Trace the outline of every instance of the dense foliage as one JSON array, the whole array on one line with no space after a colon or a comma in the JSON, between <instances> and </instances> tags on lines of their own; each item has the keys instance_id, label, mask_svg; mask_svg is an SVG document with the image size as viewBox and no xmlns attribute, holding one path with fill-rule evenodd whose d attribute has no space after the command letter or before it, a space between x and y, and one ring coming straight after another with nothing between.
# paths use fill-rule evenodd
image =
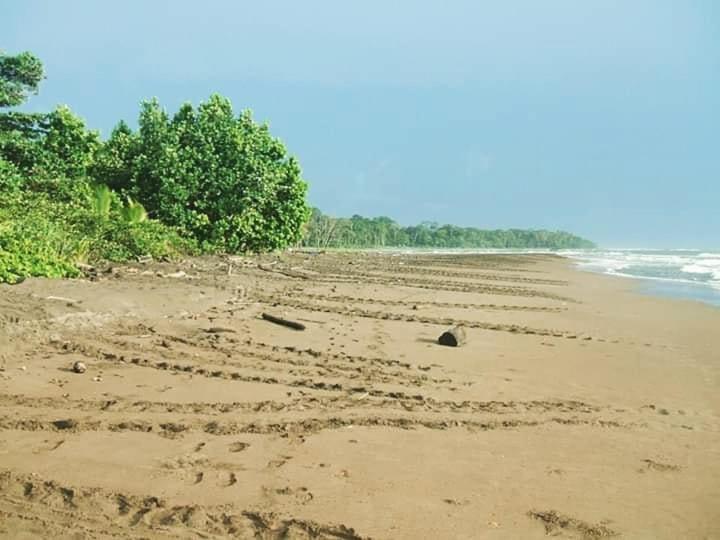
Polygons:
<instances>
[{"instance_id":1,"label":"dense foliage","mask_svg":"<svg viewBox=\"0 0 720 540\"><path fill-rule=\"evenodd\" d=\"M514 230L492 231L431 224L403 228L389 218L334 218L308 208L305 198L307 189L298 164L278 139L272 137L267 126L255 123L249 111L236 115L228 99L215 94L196 108L186 103L170 118L155 99L142 103L136 132L120 121L105 142L65 105L47 113L28 113L7 109L22 104L44 77L42 63L29 52L11 56L0 53L0 282L14 282L25 276L77 276L79 262L122 261L141 256L168 258L198 251L257 252L279 249L302 242L305 246L358 248L400 246L425 247L537 247L548 248L593 247L590 242L565 232Z\"/></svg>"},{"instance_id":2,"label":"dense foliage","mask_svg":"<svg viewBox=\"0 0 720 540\"><path fill-rule=\"evenodd\" d=\"M350 218L335 218L324 214L317 209L314 209L302 244L309 247L352 248L401 247L483 248L543 248L552 249L575 248L591 248L595 246L592 242L563 231L529 230L514 229L502 230L485 230L430 223L425 223L415 226L403 227L387 217L367 218L356 215Z\"/></svg>"},{"instance_id":3,"label":"dense foliage","mask_svg":"<svg viewBox=\"0 0 720 540\"><path fill-rule=\"evenodd\" d=\"M61 106L48 113L28 113L0 109L0 282L13 282L25 276L72 276L78 273L78 263L104 260L121 261L148 255L162 259L198 251L262 251L282 248L299 241L310 210L305 203L306 187L296 161L290 157L282 143L270 135L267 126L255 124L249 112L234 116L229 100L215 95L196 109L186 104L170 119L155 100L143 103L136 133L121 121L105 142L68 108ZM10 57L0 52L0 107L15 107L36 91L43 76L42 63L29 52Z\"/></svg>"},{"instance_id":4,"label":"dense foliage","mask_svg":"<svg viewBox=\"0 0 720 540\"><path fill-rule=\"evenodd\" d=\"M0 107L7 107L19 105L24 102L29 93L37 92L38 86L44 75L43 66L39 59L27 51L14 56L5 55L0 50Z\"/></svg>"},{"instance_id":5,"label":"dense foliage","mask_svg":"<svg viewBox=\"0 0 720 540\"><path fill-rule=\"evenodd\" d=\"M92 174L123 194L132 196L145 206L151 216L187 231L207 248L225 251L263 251L283 248L299 241L309 213L305 198L307 188L296 160L290 157L280 141L270 136L267 126L256 124L248 111L235 117L229 100L214 94L196 109L185 103L171 120L154 100L143 103L137 133L133 133L124 122L118 125L98 155Z\"/></svg>"},{"instance_id":6,"label":"dense foliage","mask_svg":"<svg viewBox=\"0 0 720 540\"><path fill-rule=\"evenodd\" d=\"M196 251L193 242L182 238L174 231L156 221L129 218L124 214L128 206L122 206L116 196L111 195L108 201L96 200L100 193L90 192L83 199L80 195L74 202L59 202L46 193L17 191L12 194L5 192L0 205L0 282L12 283L26 276L68 277L78 275L78 263L91 263L102 260L123 261L142 255L148 255L157 259L170 258Z\"/></svg>"}]
</instances>

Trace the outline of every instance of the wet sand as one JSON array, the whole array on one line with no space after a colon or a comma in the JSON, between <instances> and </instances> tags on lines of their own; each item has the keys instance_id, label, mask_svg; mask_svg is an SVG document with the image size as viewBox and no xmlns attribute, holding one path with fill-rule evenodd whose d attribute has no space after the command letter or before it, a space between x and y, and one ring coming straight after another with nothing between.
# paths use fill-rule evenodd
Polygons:
<instances>
[{"instance_id":1,"label":"wet sand","mask_svg":"<svg viewBox=\"0 0 720 540\"><path fill-rule=\"evenodd\" d=\"M108 269L82 280L30 280L15 286L0 286L0 538L322 538L339 539L492 538L720 538L720 310L696 303L643 296L633 291L635 282L575 271L567 260L549 256L400 256L348 253L298 253L257 258L199 259L179 264L137 264ZM439 346L435 339L452 324L464 324L469 342L459 349ZM303 323L307 330L297 332L261 319L264 312ZM70 369L79 360L88 370L80 375Z\"/></svg>"}]
</instances>

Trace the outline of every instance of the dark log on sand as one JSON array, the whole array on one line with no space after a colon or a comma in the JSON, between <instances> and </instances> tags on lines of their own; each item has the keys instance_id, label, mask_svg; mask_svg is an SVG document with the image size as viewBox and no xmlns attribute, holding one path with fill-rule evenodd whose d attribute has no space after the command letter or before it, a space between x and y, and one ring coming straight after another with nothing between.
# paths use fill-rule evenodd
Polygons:
<instances>
[{"instance_id":1,"label":"dark log on sand","mask_svg":"<svg viewBox=\"0 0 720 540\"><path fill-rule=\"evenodd\" d=\"M307 328L304 324L294 321L288 320L271 315L266 313L262 313L262 318L267 321L293 329L298 330L304 330Z\"/></svg>"},{"instance_id":2,"label":"dark log on sand","mask_svg":"<svg viewBox=\"0 0 720 540\"><path fill-rule=\"evenodd\" d=\"M466 336L464 328L460 326L458 326L448 330L441 335L438 339L438 344L446 346L457 347L463 345L466 341Z\"/></svg>"}]
</instances>

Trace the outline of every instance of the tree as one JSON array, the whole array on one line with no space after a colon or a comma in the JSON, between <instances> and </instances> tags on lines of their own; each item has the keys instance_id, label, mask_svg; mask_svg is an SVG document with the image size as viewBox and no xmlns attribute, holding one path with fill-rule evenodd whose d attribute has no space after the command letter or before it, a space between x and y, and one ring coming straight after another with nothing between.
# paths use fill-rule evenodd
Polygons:
<instances>
[{"instance_id":1,"label":"tree","mask_svg":"<svg viewBox=\"0 0 720 540\"><path fill-rule=\"evenodd\" d=\"M34 164L36 155L34 143L38 134L37 124L42 120L43 115L12 112L1 112L0 117L0 171L4 179L0 183L2 189L16 188L21 185L20 174ZM0 51L0 107L10 107L20 105L26 100L29 93L37 92L38 86L43 77L43 69L41 61L28 52L10 56Z\"/></svg>"},{"instance_id":2,"label":"tree","mask_svg":"<svg viewBox=\"0 0 720 540\"><path fill-rule=\"evenodd\" d=\"M44 183L52 177L78 178L85 175L99 145L99 134L87 130L83 121L65 106L61 106L49 113L25 113L14 111L0 113L0 159L10 163L26 177L39 177ZM32 53L24 52L13 57L0 53L0 108L21 105L30 93L37 92L39 84L43 77L43 65Z\"/></svg>"},{"instance_id":3,"label":"tree","mask_svg":"<svg viewBox=\"0 0 720 540\"><path fill-rule=\"evenodd\" d=\"M87 129L83 120L72 112L67 106L59 106L46 116L43 127L45 133L41 143L42 165L45 174L60 175L70 178L85 177L93 162L94 156L100 145L99 133Z\"/></svg>"},{"instance_id":4,"label":"tree","mask_svg":"<svg viewBox=\"0 0 720 540\"><path fill-rule=\"evenodd\" d=\"M563 231L527 230L516 229L504 230L484 230L473 228L464 228L451 225L439 225L433 222L424 222L416 226L402 227L390 218L380 217L369 219L359 215L354 215L350 218L335 218L324 215L319 209L313 209L313 214L306 228L303 245L313 247L363 248L380 247L437 247L460 248L541 248L551 249L572 248L591 248L595 246L592 242Z\"/></svg>"},{"instance_id":5,"label":"tree","mask_svg":"<svg viewBox=\"0 0 720 540\"><path fill-rule=\"evenodd\" d=\"M24 52L14 56L10 56L0 52L0 107L12 107L22 104L27 98L29 93L36 93L40 82L45 75L41 61L29 52Z\"/></svg>"},{"instance_id":6,"label":"tree","mask_svg":"<svg viewBox=\"0 0 720 540\"><path fill-rule=\"evenodd\" d=\"M99 149L95 156L94 162L90 170L90 176L100 180L112 189L120 192L129 190L131 186L132 166L133 159L138 154L137 140L132 131L124 121L120 121L113 130L110 137Z\"/></svg>"},{"instance_id":7,"label":"tree","mask_svg":"<svg viewBox=\"0 0 720 540\"><path fill-rule=\"evenodd\" d=\"M228 99L214 94L196 109L185 103L171 120L155 99L142 104L138 133L133 133L125 126L118 126L98 154L97 164L92 173L96 181L105 182L131 196L143 205L152 217L185 230L208 248L229 251L264 251L282 248L299 242L310 211L305 201L307 186L302 179L299 165L278 139L272 137L267 126L256 124L248 110L236 116Z\"/></svg>"}]
</instances>

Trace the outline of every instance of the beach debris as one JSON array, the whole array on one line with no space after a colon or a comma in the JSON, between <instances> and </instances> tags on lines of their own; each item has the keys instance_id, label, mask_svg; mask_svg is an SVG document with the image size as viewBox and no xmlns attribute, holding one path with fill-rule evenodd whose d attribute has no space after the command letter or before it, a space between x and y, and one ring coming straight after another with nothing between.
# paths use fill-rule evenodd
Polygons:
<instances>
[{"instance_id":1,"label":"beach debris","mask_svg":"<svg viewBox=\"0 0 720 540\"><path fill-rule=\"evenodd\" d=\"M236 333L235 329L223 327L212 327L205 330L206 333L214 334L225 333Z\"/></svg>"},{"instance_id":2,"label":"beach debris","mask_svg":"<svg viewBox=\"0 0 720 540\"><path fill-rule=\"evenodd\" d=\"M137 259L140 264L145 264L149 263L153 261L153 257L150 255L145 255L143 256L138 256Z\"/></svg>"},{"instance_id":3,"label":"beach debris","mask_svg":"<svg viewBox=\"0 0 720 540\"><path fill-rule=\"evenodd\" d=\"M605 521L595 524L590 523L568 516L559 513L554 510L544 511L531 510L526 515L541 522L544 526L546 534L555 536L564 532L579 534L583 538L593 539L620 536L617 532L607 527Z\"/></svg>"},{"instance_id":4,"label":"beach debris","mask_svg":"<svg viewBox=\"0 0 720 540\"><path fill-rule=\"evenodd\" d=\"M70 306L74 304L81 303L81 301L79 300L74 299L60 296L52 296L46 296L46 300L56 301L61 302L63 302Z\"/></svg>"},{"instance_id":5,"label":"beach debris","mask_svg":"<svg viewBox=\"0 0 720 540\"><path fill-rule=\"evenodd\" d=\"M681 469L681 467L677 465L671 464L663 463L650 459L645 459L641 460L646 464L647 469L664 472L673 471L677 471ZM640 468L639 472L644 472L644 470Z\"/></svg>"},{"instance_id":6,"label":"beach debris","mask_svg":"<svg viewBox=\"0 0 720 540\"><path fill-rule=\"evenodd\" d=\"M466 336L464 328L461 326L456 326L445 331L438 339L438 344L445 346L456 347L460 346L464 344L466 340Z\"/></svg>"},{"instance_id":7,"label":"beach debris","mask_svg":"<svg viewBox=\"0 0 720 540\"><path fill-rule=\"evenodd\" d=\"M72 419L64 419L58 420L52 422L52 423L56 429L61 430L72 429L77 426L77 422Z\"/></svg>"},{"instance_id":8,"label":"beach debris","mask_svg":"<svg viewBox=\"0 0 720 540\"><path fill-rule=\"evenodd\" d=\"M72 367L72 371L79 374L86 372L87 368L86 364L84 362L80 361L75 361L77 362L74 362Z\"/></svg>"},{"instance_id":9,"label":"beach debris","mask_svg":"<svg viewBox=\"0 0 720 540\"><path fill-rule=\"evenodd\" d=\"M76 263L76 266L84 276L92 278L97 278L98 274L97 268L91 265L86 264L82 263Z\"/></svg>"},{"instance_id":10,"label":"beach debris","mask_svg":"<svg viewBox=\"0 0 720 540\"><path fill-rule=\"evenodd\" d=\"M181 270L176 272L167 274L166 273L164 277L171 278L182 278L187 276L187 274L183 271Z\"/></svg>"},{"instance_id":11,"label":"beach debris","mask_svg":"<svg viewBox=\"0 0 720 540\"><path fill-rule=\"evenodd\" d=\"M280 325L296 330L301 331L306 329L306 326L302 323L277 317L267 313L262 313L262 319Z\"/></svg>"}]
</instances>

